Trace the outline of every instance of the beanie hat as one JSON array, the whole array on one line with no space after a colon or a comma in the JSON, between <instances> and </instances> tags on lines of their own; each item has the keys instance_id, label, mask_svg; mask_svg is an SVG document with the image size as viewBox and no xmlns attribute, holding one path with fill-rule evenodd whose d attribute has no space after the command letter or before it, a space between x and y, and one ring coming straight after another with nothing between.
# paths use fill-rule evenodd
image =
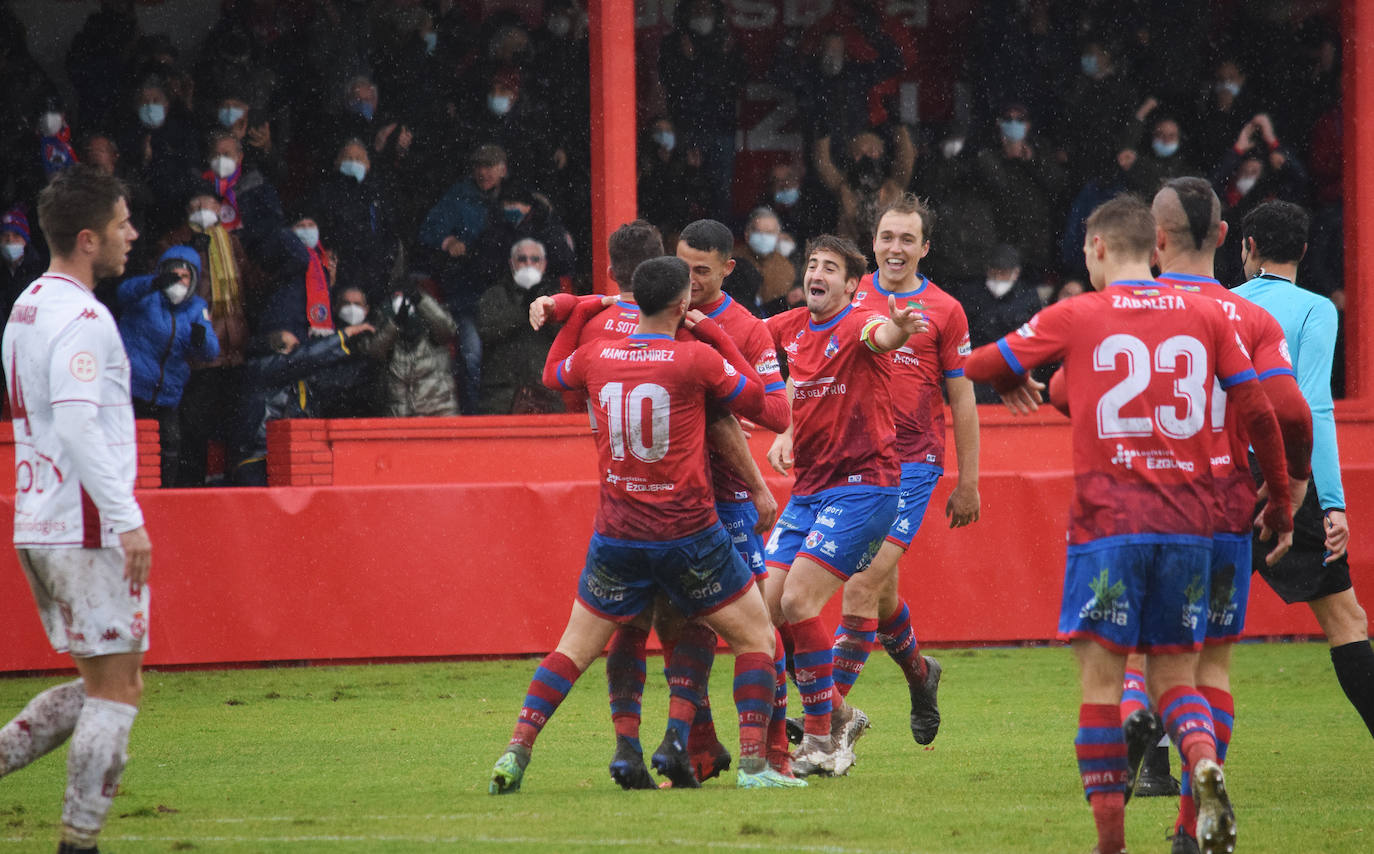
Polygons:
<instances>
[{"instance_id":1,"label":"beanie hat","mask_svg":"<svg viewBox=\"0 0 1374 854\"><path fill-rule=\"evenodd\" d=\"M0 216L0 233L9 232L19 235L27 243L31 243L30 225L24 207L20 205L16 205Z\"/></svg>"}]
</instances>

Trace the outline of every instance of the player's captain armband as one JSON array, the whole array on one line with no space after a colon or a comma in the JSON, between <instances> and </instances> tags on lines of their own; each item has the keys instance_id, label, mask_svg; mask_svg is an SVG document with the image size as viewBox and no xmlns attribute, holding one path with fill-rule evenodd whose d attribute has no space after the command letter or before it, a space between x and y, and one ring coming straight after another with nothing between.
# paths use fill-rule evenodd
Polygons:
<instances>
[{"instance_id":1,"label":"player's captain armband","mask_svg":"<svg viewBox=\"0 0 1374 854\"><path fill-rule=\"evenodd\" d=\"M886 352L877 346L873 338L877 328L887 322L885 317L875 315L863 324L860 334L860 340L864 342L872 352Z\"/></svg>"}]
</instances>

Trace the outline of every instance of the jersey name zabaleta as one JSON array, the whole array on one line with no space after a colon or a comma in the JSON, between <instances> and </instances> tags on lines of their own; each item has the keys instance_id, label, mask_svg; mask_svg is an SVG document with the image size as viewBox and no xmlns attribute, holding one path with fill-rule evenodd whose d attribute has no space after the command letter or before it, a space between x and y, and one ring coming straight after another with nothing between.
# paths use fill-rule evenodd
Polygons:
<instances>
[{"instance_id":1,"label":"jersey name zabaleta","mask_svg":"<svg viewBox=\"0 0 1374 854\"><path fill-rule=\"evenodd\" d=\"M111 547L119 545L118 531L132 530L144 522L132 492L137 470L135 421L130 399L130 365L112 314L84 286L67 276L49 273L34 281L16 301L4 333L3 360L13 418L16 476L14 543L20 547ZM54 409L73 406L95 407L99 434L82 437L89 445L80 448L81 462L66 449L55 428Z\"/></svg>"},{"instance_id":2,"label":"jersey name zabaleta","mask_svg":"<svg viewBox=\"0 0 1374 854\"><path fill-rule=\"evenodd\" d=\"M716 521L705 447L705 405L708 400L730 401L745 388L745 380L716 350L698 341L677 341L665 335L634 335L614 341L596 341L579 348L557 368L558 381L567 390L586 389L597 428L596 439L601 477L600 499L594 529L604 536L641 541L667 541L700 532Z\"/></svg>"},{"instance_id":3,"label":"jersey name zabaleta","mask_svg":"<svg viewBox=\"0 0 1374 854\"><path fill-rule=\"evenodd\" d=\"M733 341L758 374L764 385L765 395L785 394L785 383L781 376L778 358L772 339L762 321L726 294L714 303L700 306L700 310L717 323ZM716 500L733 502L748 501L750 494L746 484L714 450L710 454L711 469Z\"/></svg>"},{"instance_id":4,"label":"jersey name zabaleta","mask_svg":"<svg viewBox=\"0 0 1374 854\"><path fill-rule=\"evenodd\" d=\"M1224 391L1218 386L1213 389L1214 399L1209 415L1209 425L1214 435L1212 466L1216 504L1213 517L1215 530L1227 533L1248 533L1252 526L1257 490L1247 462L1249 443L1244 428ZM1216 300L1232 323L1260 380L1279 374L1295 376L1282 328L1268 312L1230 291L1213 278L1165 272L1157 281L1182 291L1195 293Z\"/></svg>"},{"instance_id":5,"label":"jersey name zabaleta","mask_svg":"<svg viewBox=\"0 0 1374 854\"><path fill-rule=\"evenodd\" d=\"M1072 421L1075 492L1070 515L1070 544L1077 544L1107 537L1135 534L1212 536L1213 483L1210 464L1214 438L1209 424L1215 376L1223 389L1256 377L1252 366L1222 308L1213 300L1150 281L1116 281L1102 291L1084 294L1045 308L1019 329L996 342L1002 356L1017 374L1050 361L1063 360Z\"/></svg>"},{"instance_id":6,"label":"jersey name zabaleta","mask_svg":"<svg viewBox=\"0 0 1374 854\"><path fill-rule=\"evenodd\" d=\"M956 299L921 275L916 291L897 294L882 287L876 271L862 281L854 300L855 306L886 314L888 295L895 295L898 309L915 304L929 323L930 331L909 337L907 343L890 354L893 373L892 391L899 460L904 463L923 463L943 469L946 436L944 400L941 389L942 379L964 376L964 363L971 350L967 319L963 308Z\"/></svg>"},{"instance_id":7,"label":"jersey name zabaleta","mask_svg":"<svg viewBox=\"0 0 1374 854\"><path fill-rule=\"evenodd\" d=\"M765 320L777 350L785 354L794 388L793 409L795 481L793 495L811 495L834 487L857 486L891 488L900 485L900 463L897 452L891 392L892 366L890 354L875 352L869 343L874 330L886 320L885 316L849 304L834 317L819 325L813 323L806 307L798 307Z\"/></svg>"}]
</instances>

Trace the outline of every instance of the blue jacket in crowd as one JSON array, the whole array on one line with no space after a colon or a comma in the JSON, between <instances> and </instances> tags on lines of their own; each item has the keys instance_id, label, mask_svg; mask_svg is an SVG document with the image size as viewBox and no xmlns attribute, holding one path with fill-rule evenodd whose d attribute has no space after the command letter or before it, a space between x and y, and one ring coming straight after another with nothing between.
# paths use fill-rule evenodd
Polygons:
<instances>
[{"instance_id":1,"label":"blue jacket in crowd","mask_svg":"<svg viewBox=\"0 0 1374 854\"><path fill-rule=\"evenodd\" d=\"M162 406L178 406L191 371L189 360L210 361L218 356L219 346L211 322L207 303L195 293L195 282L191 286L191 293L178 305L174 306L157 286L157 274L128 278L119 285L117 298L120 314L118 325L132 367L131 390L133 398ZM192 267L198 280L201 274L199 255L192 246L173 246L159 259L158 270L169 260L183 261ZM204 332L195 332L197 325Z\"/></svg>"}]
</instances>

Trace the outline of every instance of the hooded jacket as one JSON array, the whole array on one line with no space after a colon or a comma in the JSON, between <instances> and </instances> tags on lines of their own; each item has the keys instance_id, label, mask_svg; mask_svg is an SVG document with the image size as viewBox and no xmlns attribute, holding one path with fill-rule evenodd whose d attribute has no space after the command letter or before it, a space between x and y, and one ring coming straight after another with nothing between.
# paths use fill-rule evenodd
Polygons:
<instances>
[{"instance_id":1,"label":"hooded jacket","mask_svg":"<svg viewBox=\"0 0 1374 854\"><path fill-rule=\"evenodd\" d=\"M219 355L219 345L211 322L208 304L195 293L195 282L185 300L174 306L156 284L157 274L127 278L118 288L117 299L120 315L118 324L131 364L131 393L134 398L161 406L178 406L190 373L190 360L209 362ZM193 247L174 246L163 253L158 264L159 270L167 261L180 260L195 270L197 283L201 276L200 256Z\"/></svg>"}]
</instances>

